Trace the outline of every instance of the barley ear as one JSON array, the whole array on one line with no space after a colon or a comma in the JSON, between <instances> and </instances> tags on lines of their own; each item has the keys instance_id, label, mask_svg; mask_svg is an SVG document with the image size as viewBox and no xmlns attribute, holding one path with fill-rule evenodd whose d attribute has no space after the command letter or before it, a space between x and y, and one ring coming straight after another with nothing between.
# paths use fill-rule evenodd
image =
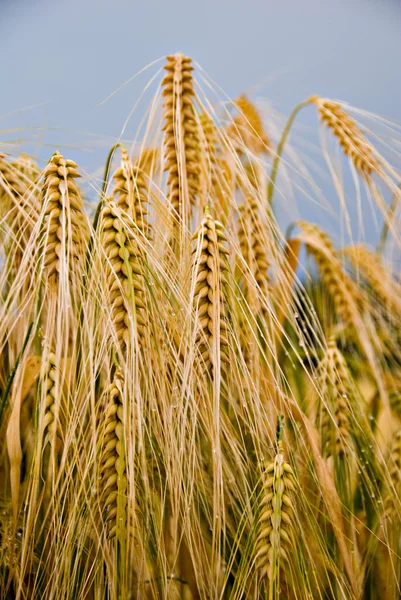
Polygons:
<instances>
[{"instance_id":1,"label":"barley ear","mask_svg":"<svg viewBox=\"0 0 401 600\"><path fill-rule=\"evenodd\" d=\"M285 461L282 442L283 430L283 417L279 414L277 452L275 458L265 469L262 476L262 490L259 508L255 546L255 567L259 581L267 580L267 586L269 590L269 598L276 598L280 585L280 571L285 569L291 557L291 548L294 543L294 506L293 495L296 490L294 473L290 465Z\"/></svg>"},{"instance_id":2,"label":"barley ear","mask_svg":"<svg viewBox=\"0 0 401 600\"><path fill-rule=\"evenodd\" d=\"M194 102L195 96L192 73L193 68L191 59L178 52L176 55L167 56L167 62L164 68L167 72L162 82L164 101L164 123L165 169L168 173L167 184L169 190L168 195L173 214L174 232L179 235L182 228L188 228L192 208L199 190L200 167L199 154L199 134Z\"/></svg>"},{"instance_id":3,"label":"barley ear","mask_svg":"<svg viewBox=\"0 0 401 600\"><path fill-rule=\"evenodd\" d=\"M193 249L193 267L194 307L197 317L197 326L196 343L202 368L211 373L217 366L216 362L229 363L228 351L229 343L227 336L228 327L225 300L225 289L227 282L226 278L228 267L226 258L228 251L225 246L226 238L222 224L214 219L206 209L206 215L192 237L196 244Z\"/></svg>"},{"instance_id":4,"label":"barley ear","mask_svg":"<svg viewBox=\"0 0 401 600\"><path fill-rule=\"evenodd\" d=\"M353 118L343 109L339 103L313 95L309 100L315 104L318 110L319 116L323 124L332 131L337 138L340 145L345 155L349 157L357 171L364 177L369 177L374 173L380 171L380 165L374 153L374 149L364 135Z\"/></svg>"}]
</instances>

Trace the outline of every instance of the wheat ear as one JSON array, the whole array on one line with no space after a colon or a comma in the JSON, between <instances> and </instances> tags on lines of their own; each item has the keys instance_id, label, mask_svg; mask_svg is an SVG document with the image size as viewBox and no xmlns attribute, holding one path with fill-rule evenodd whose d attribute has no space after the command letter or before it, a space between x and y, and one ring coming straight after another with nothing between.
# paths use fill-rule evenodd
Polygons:
<instances>
[{"instance_id":1,"label":"wheat ear","mask_svg":"<svg viewBox=\"0 0 401 600\"><path fill-rule=\"evenodd\" d=\"M37 196L32 189L37 178L39 171L34 163L26 158L22 157L15 161L8 161L6 155L0 153L0 218L4 218L10 230L11 236L6 245L6 252L12 261L11 270L13 276L17 273L21 264L22 257L35 224L37 220L40 208Z\"/></svg>"},{"instance_id":2,"label":"wheat ear","mask_svg":"<svg viewBox=\"0 0 401 600\"><path fill-rule=\"evenodd\" d=\"M364 135L353 118L343 109L339 103L316 96L312 96L309 101L314 103L318 110L320 118L324 125L330 129L337 138L342 149L345 155L349 157L355 168L361 175L370 176L375 172L380 171L380 165L374 154L373 148Z\"/></svg>"},{"instance_id":3,"label":"wheat ear","mask_svg":"<svg viewBox=\"0 0 401 600\"><path fill-rule=\"evenodd\" d=\"M400 523L401 511L401 430L398 430L394 435L391 446L389 456L389 479L390 485L385 494L383 505L383 513L386 521L393 524Z\"/></svg>"},{"instance_id":4,"label":"wheat ear","mask_svg":"<svg viewBox=\"0 0 401 600\"><path fill-rule=\"evenodd\" d=\"M262 222L260 212L260 205L256 198L249 195L239 209L239 223L238 236L242 255L256 281L258 288L254 294L248 277L245 278L246 295L250 300L251 307L257 314L263 311L263 307L269 292L269 277L267 271L270 266L266 250L265 234L263 236Z\"/></svg>"},{"instance_id":5,"label":"wheat ear","mask_svg":"<svg viewBox=\"0 0 401 600\"><path fill-rule=\"evenodd\" d=\"M144 171L138 166L132 163L125 149L121 148L121 166L113 175L115 185L112 194L113 200L120 209L130 215L140 232L146 237L150 237L150 227L147 219L148 211L145 206L148 201L148 187ZM142 156L146 166L146 156ZM152 157L147 159L151 161Z\"/></svg>"},{"instance_id":6,"label":"wheat ear","mask_svg":"<svg viewBox=\"0 0 401 600\"><path fill-rule=\"evenodd\" d=\"M48 443L52 444L55 439L58 451L62 443L59 433L57 418L57 405L60 401L59 385L59 378L60 376L57 371L56 361L56 357L54 353L49 353L47 360L47 366L44 379L45 396L44 397L44 411L43 426L44 446Z\"/></svg>"},{"instance_id":7,"label":"wheat ear","mask_svg":"<svg viewBox=\"0 0 401 600\"><path fill-rule=\"evenodd\" d=\"M164 101L164 122L165 168L168 172L167 184L169 189L169 197L175 220L181 220L187 227L190 217L191 207L195 202L199 187L200 170L199 151L199 134L194 103L195 96L192 73L193 69L191 59L178 52L176 55L167 56L167 63L164 68L167 72L162 82Z\"/></svg>"},{"instance_id":8,"label":"wheat ear","mask_svg":"<svg viewBox=\"0 0 401 600\"><path fill-rule=\"evenodd\" d=\"M228 350L229 342L227 336L227 317L225 307L225 299L224 288L227 283L226 275L228 267L226 258L228 251L224 245L226 239L222 224L214 219L206 209L206 215L192 237L196 242L193 252L194 301L198 320L196 342L202 363L206 370L211 371L212 366L216 367L215 363L218 354L222 362L229 362Z\"/></svg>"},{"instance_id":9,"label":"wheat ear","mask_svg":"<svg viewBox=\"0 0 401 600\"><path fill-rule=\"evenodd\" d=\"M294 543L293 533L294 529L294 505L292 496L295 491L295 477L292 468L285 460L283 449L281 417L280 416L279 427L279 433L276 457L266 468L262 477L263 489L260 502L255 545L255 566L260 583L266 578L268 582L269 594L269 599L275 598L279 585L279 575L283 562L289 562L291 549Z\"/></svg>"},{"instance_id":10,"label":"wheat ear","mask_svg":"<svg viewBox=\"0 0 401 600\"><path fill-rule=\"evenodd\" d=\"M254 154L259 154L263 152L269 152L271 148L271 143L264 129L262 118L254 103L251 102L247 96L243 94L235 100L234 104L237 109L239 114L235 117L233 122L228 128L227 133L234 143L234 146L237 152L242 153L246 147Z\"/></svg>"},{"instance_id":11,"label":"wheat ear","mask_svg":"<svg viewBox=\"0 0 401 600\"><path fill-rule=\"evenodd\" d=\"M100 241L104 256L106 280L106 291L111 307L111 319L116 337L121 351L125 354L130 336L131 320L135 325L139 343L144 344L144 329L146 324L145 313L143 274L143 267L141 263L141 253L133 235L118 213L118 209L111 201L107 201L101 214L100 229Z\"/></svg>"},{"instance_id":12,"label":"wheat ear","mask_svg":"<svg viewBox=\"0 0 401 600\"><path fill-rule=\"evenodd\" d=\"M349 380L348 370L344 359L337 346L335 339L331 337L328 341L326 352L319 366L322 397L320 420L322 436L322 450L325 457L333 456L341 458L349 454L352 442L350 433L351 429L350 416L351 416Z\"/></svg>"},{"instance_id":13,"label":"wheat ear","mask_svg":"<svg viewBox=\"0 0 401 600\"><path fill-rule=\"evenodd\" d=\"M75 181L80 175L77 169L77 164L71 160L67 160L60 154L56 152L51 158L44 171L43 200L44 214L43 227L45 236L44 259L44 264L49 284L53 287L57 287L61 272L65 272L71 282L74 277L81 282L83 262L85 259L87 243L89 238L89 231L84 211L83 201L78 187Z\"/></svg>"},{"instance_id":14,"label":"wheat ear","mask_svg":"<svg viewBox=\"0 0 401 600\"><path fill-rule=\"evenodd\" d=\"M26 187L20 177L20 173L13 163L8 160L8 156L4 153L0 153L0 184L1 208L2 214L5 209L9 209L15 196L20 198L25 193Z\"/></svg>"},{"instance_id":15,"label":"wheat ear","mask_svg":"<svg viewBox=\"0 0 401 600\"><path fill-rule=\"evenodd\" d=\"M121 369L117 369L113 381L105 391L104 413L101 415L100 432L99 498L106 524L108 538L110 539L116 536L120 538L125 535L127 520L126 512L127 498L127 486L126 463L124 440L124 414L122 394L123 376Z\"/></svg>"},{"instance_id":16,"label":"wheat ear","mask_svg":"<svg viewBox=\"0 0 401 600\"><path fill-rule=\"evenodd\" d=\"M362 276L371 287L379 300L383 307L393 311L401 312L401 300L400 302L401 286L392 277L388 270L386 269L377 253L369 250L365 245L353 245L342 250L341 254L349 259L358 276Z\"/></svg>"},{"instance_id":17,"label":"wheat ear","mask_svg":"<svg viewBox=\"0 0 401 600\"><path fill-rule=\"evenodd\" d=\"M352 281L344 271L341 262L337 256L333 245L328 236L315 225L300 220L297 224L301 228L301 233L298 239L305 244L308 251L313 257L319 270L321 278L334 302L336 313L347 325L353 325L355 316L358 312L358 301L360 300Z\"/></svg>"}]
</instances>

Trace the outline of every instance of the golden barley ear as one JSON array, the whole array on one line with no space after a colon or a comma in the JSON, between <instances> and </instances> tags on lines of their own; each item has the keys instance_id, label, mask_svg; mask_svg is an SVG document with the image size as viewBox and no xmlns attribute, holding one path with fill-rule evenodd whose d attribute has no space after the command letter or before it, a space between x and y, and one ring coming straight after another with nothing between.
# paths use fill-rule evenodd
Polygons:
<instances>
[{"instance_id":1,"label":"golden barley ear","mask_svg":"<svg viewBox=\"0 0 401 600\"><path fill-rule=\"evenodd\" d=\"M104 519L106 523L107 536L110 540L116 536L120 539L126 535L127 517L127 482L124 431L124 411L122 394L123 374L121 369L117 369L113 381L105 391L104 411L100 416L99 432L100 458L98 489L99 499Z\"/></svg>"},{"instance_id":2,"label":"golden barley ear","mask_svg":"<svg viewBox=\"0 0 401 600\"><path fill-rule=\"evenodd\" d=\"M356 288L349 276L344 272L341 262L337 256L333 245L327 234L325 233L315 225L304 221L300 221L296 224L301 230L300 234L297 238L305 245L309 254L313 256L317 266L323 283L326 287L330 296L333 300L336 314L346 325L353 326L355 316L358 312L358 304L361 300Z\"/></svg>"},{"instance_id":3,"label":"golden barley ear","mask_svg":"<svg viewBox=\"0 0 401 600\"><path fill-rule=\"evenodd\" d=\"M337 346L335 339L331 337L328 341L327 349L319 366L320 378L320 388L322 392L322 399L320 405L320 422L322 437L322 450L325 457L333 456L342 459L349 454L353 446L351 436L351 419L350 391L348 383L349 376L344 359Z\"/></svg>"},{"instance_id":4,"label":"golden barley ear","mask_svg":"<svg viewBox=\"0 0 401 600\"><path fill-rule=\"evenodd\" d=\"M216 366L216 359L220 360L225 363L229 362L228 348L229 344L227 336L227 315L225 303L225 287L227 283L226 275L228 268L226 257L228 252L224 244L226 240L222 224L214 219L208 212L192 237L196 244L193 249L194 308L196 312L198 326L195 340L203 368L211 373Z\"/></svg>"},{"instance_id":5,"label":"golden barley ear","mask_svg":"<svg viewBox=\"0 0 401 600\"><path fill-rule=\"evenodd\" d=\"M349 260L355 273L358 278L363 278L377 297L383 310L400 313L401 309L401 284L395 280L391 273L385 266L377 253L371 250L367 246L360 244L356 244L344 248L340 254Z\"/></svg>"},{"instance_id":6,"label":"golden barley ear","mask_svg":"<svg viewBox=\"0 0 401 600\"><path fill-rule=\"evenodd\" d=\"M21 173L21 178L22 182L26 185L30 187L37 182L40 175L40 169L36 163L28 154L22 153L15 162L16 169Z\"/></svg>"},{"instance_id":7,"label":"golden barley ear","mask_svg":"<svg viewBox=\"0 0 401 600\"><path fill-rule=\"evenodd\" d=\"M357 171L362 175L369 178L374 173L380 171L380 164L375 155L373 148L364 135L353 118L343 109L339 103L316 96L312 96L309 101L314 103L318 110L320 119L325 126L332 130L333 134L336 136L345 155L349 157Z\"/></svg>"},{"instance_id":8,"label":"golden barley ear","mask_svg":"<svg viewBox=\"0 0 401 600\"><path fill-rule=\"evenodd\" d=\"M11 261L11 272L12 276L16 275L21 265L23 255L35 224L38 218L40 207L37 195L34 186L39 174L39 170L33 162L28 157L22 156L15 160L11 160L4 154L0 153L0 219L4 219L9 231L5 241L5 250ZM1 231L4 237L4 224Z\"/></svg>"},{"instance_id":9,"label":"golden barley ear","mask_svg":"<svg viewBox=\"0 0 401 600\"><path fill-rule=\"evenodd\" d=\"M147 177L152 178L153 174L159 168L160 158L160 154L158 148L144 148L140 153L135 156L133 160L133 166L137 169Z\"/></svg>"},{"instance_id":10,"label":"golden barley ear","mask_svg":"<svg viewBox=\"0 0 401 600\"><path fill-rule=\"evenodd\" d=\"M275 458L265 469L262 476L262 484L263 488L259 506L254 553L255 568L260 582L267 578L267 586L271 591L269 597L274 597L273 591L279 589L280 570L285 570L291 560L292 548L295 542L294 535L294 504L293 495L296 490L295 476L292 468L285 460L281 439L279 439Z\"/></svg>"},{"instance_id":11,"label":"golden barley ear","mask_svg":"<svg viewBox=\"0 0 401 600\"><path fill-rule=\"evenodd\" d=\"M48 282L53 289L57 287L62 271L72 282L82 282L82 270L86 256L86 250L89 237L89 230L84 211L84 207L80 191L75 181L80 176L77 165L74 161L66 159L57 152L51 158L44 171L43 198L42 202L44 213L43 225L44 243L44 264Z\"/></svg>"},{"instance_id":12,"label":"golden barley ear","mask_svg":"<svg viewBox=\"0 0 401 600\"><path fill-rule=\"evenodd\" d=\"M200 170L199 147L199 134L194 101L195 95L192 73L193 69L192 60L180 53L175 55L167 56L167 63L164 68L167 72L162 82L164 101L164 121L165 168L168 172L167 186L169 200L174 213L174 219L183 220L184 224L188 225L192 207L195 203L199 188Z\"/></svg>"},{"instance_id":13,"label":"golden barley ear","mask_svg":"<svg viewBox=\"0 0 401 600\"><path fill-rule=\"evenodd\" d=\"M143 169L139 166L132 163L125 148L121 148L121 165L113 175L114 185L112 196L113 200L119 208L130 216L140 232L146 238L150 238L150 225L147 217L148 211L145 205L148 203L149 198L147 178ZM152 157L141 156L146 167L148 161L152 162Z\"/></svg>"},{"instance_id":14,"label":"golden barley ear","mask_svg":"<svg viewBox=\"0 0 401 600\"><path fill-rule=\"evenodd\" d=\"M60 433L59 413L61 397L60 390L60 373L57 367L57 359L54 353L49 353L43 382L44 390L44 396L43 417L42 428L44 443L44 448L47 444L56 445L55 451L59 452L62 447L62 441Z\"/></svg>"},{"instance_id":15,"label":"golden barley ear","mask_svg":"<svg viewBox=\"0 0 401 600\"><path fill-rule=\"evenodd\" d=\"M399 529L401 514L401 430L398 430L394 435L391 446L388 459L389 465L389 486L384 495L383 510L384 518L388 523L392 528L396 523Z\"/></svg>"},{"instance_id":16,"label":"golden barley ear","mask_svg":"<svg viewBox=\"0 0 401 600\"><path fill-rule=\"evenodd\" d=\"M143 279L144 273L141 261L141 253L132 231L133 223L129 228L129 220L123 221L118 209L110 199L103 208L100 219L100 241L105 272L105 291L107 299L111 306L111 322L114 330L113 334L117 340L121 351L125 357L130 338L130 332L133 324L139 345L143 344L145 340L144 329L146 325L144 294L145 288Z\"/></svg>"},{"instance_id":17,"label":"golden barley ear","mask_svg":"<svg viewBox=\"0 0 401 600\"><path fill-rule=\"evenodd\" d=\"M260 211L261 209L260 204L256 198L249 195L239 207L239 225L238 234L241 252L244 259L249 269L257 284L257 289L249 281L249 277L245 277L245 293L252 310L257 314L264 313L265 309L265 303L269 293L269 280L268 271L270 264L266 249L266 237L267 233L263 228Z\"/></svg>"},{"instance_id":18,"label":"golden barley ear","mask_svg":"<svg viewBox=\"0 0 401 600\"><path fill-rule=\"evenodd\" d=\"M228 128L227 133L232 140L238 153L243 153L245 148L249 149L253 154L268 153L271 151L271 143L265 131L262 118L254 103L252 103L246 95L242 94L233 102L239 113L235 118L233 122Z\"/></svg>"},{"instance_id":19,"label":"golden barley ear","mask_svg":"<svg viewBox=\"0 0 401 600\"><path fill-rule=\"evenodd\" d=\"M2 216L5 211L10 208L15 197L21 197L24 195L26 187L21 179L19 170L15 166L9 159L9 158L5 153L0 153L0 191Z\"/></svg>"}]
</instances>

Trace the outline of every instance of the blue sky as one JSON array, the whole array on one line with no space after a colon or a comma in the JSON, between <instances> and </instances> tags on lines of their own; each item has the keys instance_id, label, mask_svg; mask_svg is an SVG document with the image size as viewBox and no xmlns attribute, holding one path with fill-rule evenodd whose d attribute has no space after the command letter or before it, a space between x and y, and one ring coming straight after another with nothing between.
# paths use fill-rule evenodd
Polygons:
<instances>
[{"instance_id":1,"label":"blue sky","mask_svg":"<svg viewBox=\"0 0 401 600\"><path fill-rule=\"evenodd\" d=\"M109 101L99 107L100 102L146 64L166 54L180 50L193 57L230 97L249 89L254 97L266 97L279 112L287 114L296 103L313 93L343 100L401 123L401 2L388 0L225 0L77 0L0 0L0 85L0 128L41 126L49 129L40 139L42 157L54 151L56 139L72 147L70 152L88 171L103 162L108 144L119 135L123 122L147 80L147 75L131 82ZM79 140L101 140L78 131L90 132L103 137L100 147L82 150ZM0 135L0 140L30 136L27 131Z\"/></svg>"}]
</instances>

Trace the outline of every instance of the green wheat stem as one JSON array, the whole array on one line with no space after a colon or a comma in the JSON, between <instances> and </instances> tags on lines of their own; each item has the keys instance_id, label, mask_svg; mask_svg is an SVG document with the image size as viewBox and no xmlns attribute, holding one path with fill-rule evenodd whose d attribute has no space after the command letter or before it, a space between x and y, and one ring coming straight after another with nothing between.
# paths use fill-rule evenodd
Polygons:
<instances>
[{"instance_id":1,"label":"green wheat stem","mask_svg":"<svg viewBox=\"0 0 401 600\"><path fill-rule=\"evenodd\" d=\"M101 191L100 200L97 206L93 222L93 227L96 232L99 219L104 203L109 177L111 166L115 151L122 146L120 142L115 143L110 150L106 161Z\"/></svg>"},{"instance_id":2,"label":"green wheat stem","mask_svg":"<svg viewBox=\"0 0 401 600\"><path fill-rule=\"evenodd\" d=\"M272 202L276 179L279 165L282 153L292 126L296 117L302 108L310 104L311 102L308 98L308 100L302 102L295 107L291 113L286 125L281 136L276 152L271 171L267 194L269 207Z\"/></svg>"}]
</instances>

